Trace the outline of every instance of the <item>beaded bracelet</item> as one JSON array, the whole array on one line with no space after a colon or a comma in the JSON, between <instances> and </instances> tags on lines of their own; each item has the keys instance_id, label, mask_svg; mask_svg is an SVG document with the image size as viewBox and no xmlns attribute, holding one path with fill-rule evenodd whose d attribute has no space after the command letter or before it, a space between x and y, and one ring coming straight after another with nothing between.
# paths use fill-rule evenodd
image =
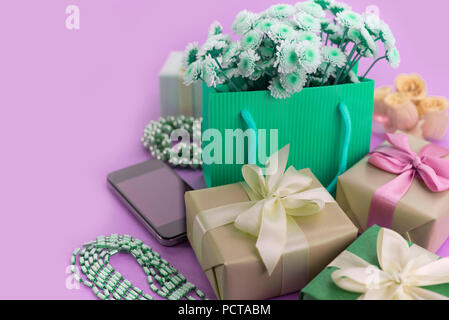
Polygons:
<instances>
[{"instance_id":1,"label":"beaded bracelet","mask_svg":"<svg viewBox=\"0 0 449 320\"><path fill-rule=\"evenodd\" d=\"M149 150L154 158L167 162L174 167L189 167L195 169L201 167L202 163L201 156L201 147L200 143L201 139L201 118L186 117L182 115L177 117L170 116L166 118L160 118L157 121L153 120L145 127L143 136L141 139L144 147ZM183 129L187 131L193 142L180 142L172 147L171 135L173 131L178 129Z\"/></svg>"},{"instance_id":2,"label":"beaded bracelet","mask_svg":"<svg viewBox=\"0 0 449 320\"><path fill-rule=\"evenodd\" d=\"M140 240L127 235L122 235L114 234L108 237L100 236L94 241L84 244L82 248L75 249L71 259L71 269L74 279L79 282L92 289L93 293L100 299L105 300L153 300L153 297L133 285L130 281L126 279L109 264L110 257L119 252L131 253L145 272L150 287L153 292L163 298L171 300L179 300L183 299L192 300L206 300L205 294L198 289L156 252ZM85 277L83 280L79 274L77 263L77 256L79 256L79 266Z\"/></svg>"}]
</instances>

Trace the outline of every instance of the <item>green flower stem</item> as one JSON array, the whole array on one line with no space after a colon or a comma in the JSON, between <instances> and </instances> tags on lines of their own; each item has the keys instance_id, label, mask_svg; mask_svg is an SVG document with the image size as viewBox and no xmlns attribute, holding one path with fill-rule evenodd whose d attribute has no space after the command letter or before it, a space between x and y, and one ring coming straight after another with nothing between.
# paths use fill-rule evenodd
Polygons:
<instances>
[{"instance_id":1,"label":"green flower stem","mask_svg":"<svg viewBox=\"0 0 449 320\"><path fill-rule=\"evenodd\" d=\"M233 90L237 92L239 91L237 86L234 83L226 74L224 70L216 57L214 59L219 67L221 71L221 72L226 80L231 86Z\"/></svg>"},{"instance_id":2,"label":"green flower stem","mask_svg":"<svg viewBox=\"0 0 449 320\"><path fill-rule=\"evenodd\" d=\"M363 74L362 80L365 79L368 74L372 69L374 67L376 63L386 58L386 56L381 56L383 57L380 57L374 61L370 67L368 69L364 75Z\"/></svg>"},{"instance_id":3,"label":"green flower stem","mask_svg":"<svg viewBox=\"0 0 449 320\"><path fill-rule=\"evenodd\" d=\"M309 75L306 85L306 87L310 87L311 79L311 78Z\"/></svg>"},{"instance_id":4,"label":"green flower stem","mask_svg":"<svg viewBox=\"0 0 449 320\"><path fill-rule=\"evenodd\" d=\"M342 68L341 68L338 73L335 80L334 85L337 85L340 79L341 75L342 75L344 70L345 70L346 66Z\"/></svg>"},{"instance_id":5,"label":"green flower stem","mask_svg":"<svg viewBox=\"0 0 449 320\"><path fill-rule=\"evenodd\" d=\"M272 78L274 78L274 75L273 75L269 72L259 66L255 65L255 68L259 70L260 71L261 71L267 75Z\"/></svg>"},{"instance_id":6,"label":"green flower stem","mask_svg":"<svg viewBox=\"0 0 449 320\"><path fill-rule=\"evenodd\" d=\"M348 60L347 65L347 66L351 64L352 62L352 60L353 56L357 49L357 45L354 45L349 55L348 54L347 62Z\"/></svg>"},{"instance_id":7,"label":"green flower stem","mask_svg":"<svg viewBox=\"0 0 449 320\"><path fill-rule=\"evenodd\" d=\"M355 60L353 60L348 63L342 68L339 71L334 84L337 85L339 82L342 77L344 80L343 74L346 74L350 72L355 65L359 60L360 59L358 55L353 59ZM351 52L350 57L351 59L353 54L354 54L357 47L355 45ZM349 68L347 70L347 68L349 64ZM347 72L345 71L348 70Z\"/></svg>"},{"instance_id":8,"label":"green flower stem","mask_svg":"<svg viewBox=\"0 0 449 320\"><path fill-rule=\"evenodd\" d=\"M327 46L328 44L329 39L329 35L327 32L325 45Z\"/></svg>"},{"instance_id":9,"label":"green flower stem","mask_svg":"<svg viewBox=\"0 0 449 320\"><path fill-rule=\"evenodd\" d=\"M323 76L321 83L321 87L324 83L324 81L326 77L327 72L331 64L329 63L328 63L323 75Z\"/></svg>"},{"instance_id":10,"label":"green flower stem","mask_svg":"<svg viewBox=\"0 0 449 320\"><path fill-rule=\"evenodd\" d=\"M343 34L342 39L339 46L337 47L341 48L346 39L347 33L348 35L349 28L345 28L345 30Z\"/></svg>"},{"instance_id":11,"label":"green flower stem","mask_svg":"<svg viewBox=\"0 0 449 320\"><path fill-rule=\"evenodd\" d=\"M347 78L346 77L349 73L361 59L362 57L359 53L353 60L350 64L348 69L346 66L343 70L343 74L340 75L341 78L338 80L343 79Z\"/></svg>"}]
</instances>

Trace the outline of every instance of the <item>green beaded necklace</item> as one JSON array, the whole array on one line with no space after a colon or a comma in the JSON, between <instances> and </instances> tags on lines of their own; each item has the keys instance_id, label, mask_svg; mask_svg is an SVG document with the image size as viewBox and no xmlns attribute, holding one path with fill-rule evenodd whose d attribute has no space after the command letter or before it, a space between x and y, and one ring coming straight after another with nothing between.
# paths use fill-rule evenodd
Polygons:
<instances>
[{"instance_id":1,"label":"green beaded necklace","mask_svg":"<svg viewBox=\"0 0 449 320\"><path fill-rule=\"evenodd\" d=\"M202 163L201 156L201 126L202 118L186 117L182 115L177 117L170 116L166 118L161 118L152 121L145 127L143 135L141 139L144 148L148 149L154 158L164 161L174 167L189 167L195 169L201 167ZM182 129L186 130L190 138L194 142L180 142L172 147L171 135L173 131L178 129Z\"/></svg>"},{"instance_id":2,"label":"green beaded necklace","mask_svg":"<svg viewBox=\"0 0 449 320\"><path fill-rule=\"evenodd\" d=\"M171 300L179 300L183 299L194 300L200 299L205 300L205 294L198 289L191 283L163 258L157 253L139 239L135 239L128 235L122 235L114 234L108 237L103 236L97 237L96 241L89 242L85 244L80 248L75 249L71 259L71 269L75 280L92 289L93 293L100 299L105 300L153 300L153 297L134 286L109 264L110 257L119 252L124 252L129 253L135 258L146 274L149 285L152 291L161 297ZM77 262L77 255L79 255L79 265L86 279L83 280L78 273Z\"/></svg>"}]
</instances>

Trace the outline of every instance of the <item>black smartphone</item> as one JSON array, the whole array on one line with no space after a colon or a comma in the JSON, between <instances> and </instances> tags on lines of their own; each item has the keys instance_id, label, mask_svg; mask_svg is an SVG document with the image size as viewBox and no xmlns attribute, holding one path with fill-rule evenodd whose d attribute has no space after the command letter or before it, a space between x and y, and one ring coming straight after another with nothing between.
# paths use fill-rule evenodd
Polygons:
<instances>
[{"instance_id":1,"label":"black smartphone","mask_svg":"<svg viewBox=\"0 0 449 320\"><path fill-rule=\"evenodd\" d=\"M137 218L157 239L163 245L168 246L172 246L186 239L186 224L184 195L186 191L193 189L185 182L167 165L163 162L152 158L151 160L114 172L108 175L107 179L111 188Z\"/></svg>"}]
</instances>

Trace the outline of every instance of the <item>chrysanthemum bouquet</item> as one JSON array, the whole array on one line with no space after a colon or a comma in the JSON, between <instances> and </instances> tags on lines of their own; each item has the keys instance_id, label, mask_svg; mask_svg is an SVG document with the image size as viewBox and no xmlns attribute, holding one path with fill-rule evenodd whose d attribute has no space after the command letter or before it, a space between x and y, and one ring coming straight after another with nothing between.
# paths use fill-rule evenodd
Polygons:
<instances>
[{"instance_id":1,"label":"chrysanthemum bouquet","mask_svg":"<svg viewBox=\"0 0 449 320\"><path fill-rule=\"evenodd\" d=\"M374 60L362 78L366 77L376 63L384 59L388 61L392 67L398 67L400 60L399 53L395 45L396 41L388 25L375 14L365 13L361 15L352 11L348 5L332 0L310 0L294 5L282 4L274 5L262 13L255 13L244 10L239 13L231 26L234 33L241 36L240 41L232 41L230 36L223 34L223 27L215 21L210 28L208 39L204 45L199 47L198 43L192 43L187 46L184 58L185 75L184 80L187 86L199 80L218 90L240 91L269 90L274 98L286 98L306 87L310 87L348 83L356 83L361 80L352 70L362 58L370 58ZM385 54L379 55L379 43L383 44Z\"/></svg>"}]
</instances>

